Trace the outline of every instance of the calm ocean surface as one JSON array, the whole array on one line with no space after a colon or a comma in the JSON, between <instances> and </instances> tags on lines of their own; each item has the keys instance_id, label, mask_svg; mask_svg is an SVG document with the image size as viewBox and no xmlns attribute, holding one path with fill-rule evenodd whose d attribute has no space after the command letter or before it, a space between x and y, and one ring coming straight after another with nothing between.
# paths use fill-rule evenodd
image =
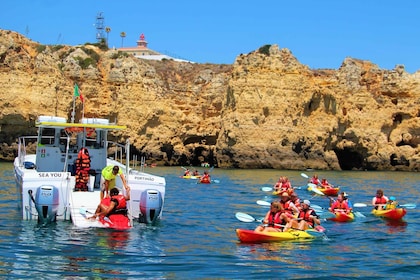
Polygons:
<instances>
[{"instance_id":1,"label":"calm ocean surface","mask_svg":"<svg viewBox=\"0 0 420 280\"><path fill-rule=\"evenodd\" d=\"M212 170L212 178L219 180L218 184L204 185L196 184L194 180L187 180L179 178L183 171L180 167L157 167L146 171L166 177L167 185L163 219L158 226L146 226L138 223L130 231L120 232L104 229L77 229L69 222L62 222L46 227L38 227L36 222L21 221L21 215L17 205L18 195L15 186L12 163L0 163L0 278L7 279L37 278L42 279L281 279L326 279L332 277L343 279L359 278L418 279L420 275L420 207L408 211L403 222L391 223L369 215L370 208L356 208L366 216L351 223L323 222L328 238L309 241L256 244L240 244L235 233L236 228L254 229L258 223L244 223L235 219L235 212L244 212L259 218L269 209L256 205L256 200L273 198L259 189L264 186L272 186L280 175L289 176L293 186L303 186L306 181L298 171L256 170ZM420 187L420 173L392 172L318 172L320 177L325 177L332 183L343 186L342 189L349 193L351 202L369 203L377 188L382 188L387 196L395 196L400 203L419 203ZM321 197L311 197L305 187L296 191L302 199L310 199L313 204L328 207L328 199Z\"/></svg>"}]
</instances>

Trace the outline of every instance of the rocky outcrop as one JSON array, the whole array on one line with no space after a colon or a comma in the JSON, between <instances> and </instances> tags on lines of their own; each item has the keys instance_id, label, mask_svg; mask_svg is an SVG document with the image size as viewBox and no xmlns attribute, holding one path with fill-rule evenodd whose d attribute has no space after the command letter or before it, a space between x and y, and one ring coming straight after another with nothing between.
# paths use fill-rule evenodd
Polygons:
<instances>
[{"instance_id":1,"label":"rocky outcrop","mask_svg":"<svg viewBox=\"0 0 420 280\"><path fill-rule=\"evenodd\" d=\"M73 103L73 84L78 84L84 97L84 117L106 118L128 126L127 130L114 134L114 141L123 141L130 137L136 155L146 157L146 161L169 165L197 165L203 161L220 167L296 169L312 168L317 169L403 170L416 171L420 169L420 77L420 73L408 74L401 65L391 70L379 69L374 63L346 57L339 69L310 69L298 61L288 49L280 49L277 45L265 46L248 54L240 54L233 65L198 64L172 61L150 61L138 59L113 50L102 51L96 46L46 46L37 44L14 32L0 30L0 159L11 160L16 154L16 137L35 133L34 119L41 114L69 117ZM77 99L78 120L81 116L82 103Z\"/></svg>"}]
</instances>

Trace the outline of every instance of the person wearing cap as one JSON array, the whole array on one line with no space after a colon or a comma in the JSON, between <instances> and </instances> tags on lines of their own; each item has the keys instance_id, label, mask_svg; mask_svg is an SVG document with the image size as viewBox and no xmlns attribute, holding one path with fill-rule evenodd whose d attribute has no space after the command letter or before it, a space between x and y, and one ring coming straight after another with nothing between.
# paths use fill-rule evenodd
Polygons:
<instances>
[{"instance_id":1,"label":"person wearing cap","mask_svg":"<svg viewBox=\"0 0 420 280\"><path fill-rule=\"evenodd\" d=\"M290 195L290 201L293 202L293 203L300 211L301 207L301 203L300 199L297 194L293 191L291 191L289 195Z\"/></svg>"},{"instance_id":2,"label":"person wearing cap","mask_svg":"<svg viewBox=\"0 0 420 280\"><path fill-rule=\"evenodd\" d=\"M116 165L115 166L111 165L109 165L102 169L101 176L101 189L100 198L101 200L109 195L109 189L111 189L116 186L116 176L120 176L122 182L124 187L127 191L129 187L128 186L124 175L122 170Z\"/></svg>"},{"instance_id":3,"label":"person wearing cap","mask_svg":"<svg viewBox=\"0 0 420 280\"><path fill-rule=\"evenodd\" d=\"M393 209L397 208L398 204L398 203L395 198L394 196L391 196L387 202L385 209Z\"/></svg>"},{"instance_id":4,"label":"person wearing cap","mask_svg":"<svg viewBox=\"0 0 420 280\"><path fill-rule=\"evenodd\" d=\"M353 206L351 202L348 198L348 194L346 192L342 192L341 194L343 198L344 201L347 202L348 207L352 210L353 210Z\"/></svg>"},{"instance_id":5,"label":"person wearing cap","mask_svg":"<svg viewBox=\"0 0 420 280\"><path fill-rule=\"evenodd\" d=\"M308 200L304 200L301 204L302 206L301 210L298 216L298 219L292 219L286 226L284 230L286 232L289 228L293 228L301 230L306 230L310 228L315 228L316 225L320 225L320 221L319 217L316 213L311 207L310 209L310 201ZM301 220L298 222L299 218Z\"/></svg>"},{"instance_id":6,"label":"person wearing cap","mask_svg":"<svg viewBox=\"0 0 420 280\"><path fill-rule=\"evenodd\" d=\"M376 196L372 198L372 206L377 210L383 210L385 207L389 199L384 194L382 189L378 189L376 193Z\"/></svg>"},{"instance_id":7,"label":"person wearing cap","mask_svg":"<svg viewBox=\"0 0 420 280\"><path fill-rule=\"evenodd\" d=\"M288 192L283 192L281 195L280 203L284 210L283 220L284 218L288 222L290 218L291 218L298 215L300 211L299 210L293 202L291 201L290 196Z\"/></svg>"},{"instance_id":8,"label":"person wearing cap","mask_svg":"<svg viewBox=\"0 0 420 280\"><path fill-rule=\"evenodd\" d=\"M337 200L333 203L329 209L332 213L334 213L338 211L344 212L348 214L352 211L351 210L348 206L347 202L344 201L342 194L340 194L337 196Z\"/></svg>"}]
</instances>

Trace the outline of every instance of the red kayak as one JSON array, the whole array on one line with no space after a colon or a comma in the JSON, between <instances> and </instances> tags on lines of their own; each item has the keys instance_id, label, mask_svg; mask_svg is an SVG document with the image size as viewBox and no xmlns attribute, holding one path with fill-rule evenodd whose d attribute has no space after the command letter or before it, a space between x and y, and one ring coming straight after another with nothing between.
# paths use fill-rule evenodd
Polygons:
<instances>
[{"instance_id":1,"label":"red kayak","mask_svg":"<svg viewBox=\"0 0 420 280\"><path fill-rule=\"evenodd\" d=\"M323 193L325 194L323 195L330 196L337 196L340 190L340 188L338 187L329 187L325 188L317 188Z\"/></svg>"},{"instance_id":2,"label":"red kayak","mask_svg":"<svg viewBox=\"0 0 420 280\"><path fill-rule=\"evenodd\" d=\"M407 212L405 208L393 208L395 209L378 210L374 209L373 211L372 209L372 214L376 216L392 220L398 220L403 218Z\"/></svg>"},{"instance_id":3,"label":"red kayak","mask_svg":"<svg viewBox=\"0 0 420 280\"><path fill-rule=\"evenodd\" d=\"M354 214L351 212L347 214L346 212L338 211L332 214L336 215L330 218L326 218L329 220L337 222L350 222L354 221Z\"/></svg>"},{"instance_id":4,"label":"red kayak","mask_svg":"<svg viewBox=\"0 0 420 280\"><path fill-rule=\"evenodd\" d=\"M108 217L102 218L98 221L106 227L119 230L125 230L131 228L131 223L128 217L122 214L113 214Z\"/></svg>"}]
</instances>

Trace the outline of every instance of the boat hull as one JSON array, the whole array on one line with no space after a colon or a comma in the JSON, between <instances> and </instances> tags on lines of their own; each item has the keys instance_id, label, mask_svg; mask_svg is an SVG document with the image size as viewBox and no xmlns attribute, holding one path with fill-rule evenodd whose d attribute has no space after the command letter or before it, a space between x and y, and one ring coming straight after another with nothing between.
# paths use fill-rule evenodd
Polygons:
<instances>
[{"instance_id":1,"label":"boat hull","mask_svg":"<svg viewBox=\"0 0 420 280\"><path fill-rule=\"evenodd\" d=\"M372 210L372 214L376 216L392 220L397 220L401 219L405 216L406 212L406 209L402 208L394 208L396 209L380 210Z\"/></svg>"},{"instance_id":2,"label":"boat hull","mask_svg":"<svg viewBox=\"0 0 420 280\"><path fill-rule=\"evenodd\" d=\"M236 229L237 236L241 242L248 243L278 242L302 239L312 239L316 236L309 234L310 231L290 230L286 232L257 232L253 230L241 229Z\"/></svg>"}]
</instances>

